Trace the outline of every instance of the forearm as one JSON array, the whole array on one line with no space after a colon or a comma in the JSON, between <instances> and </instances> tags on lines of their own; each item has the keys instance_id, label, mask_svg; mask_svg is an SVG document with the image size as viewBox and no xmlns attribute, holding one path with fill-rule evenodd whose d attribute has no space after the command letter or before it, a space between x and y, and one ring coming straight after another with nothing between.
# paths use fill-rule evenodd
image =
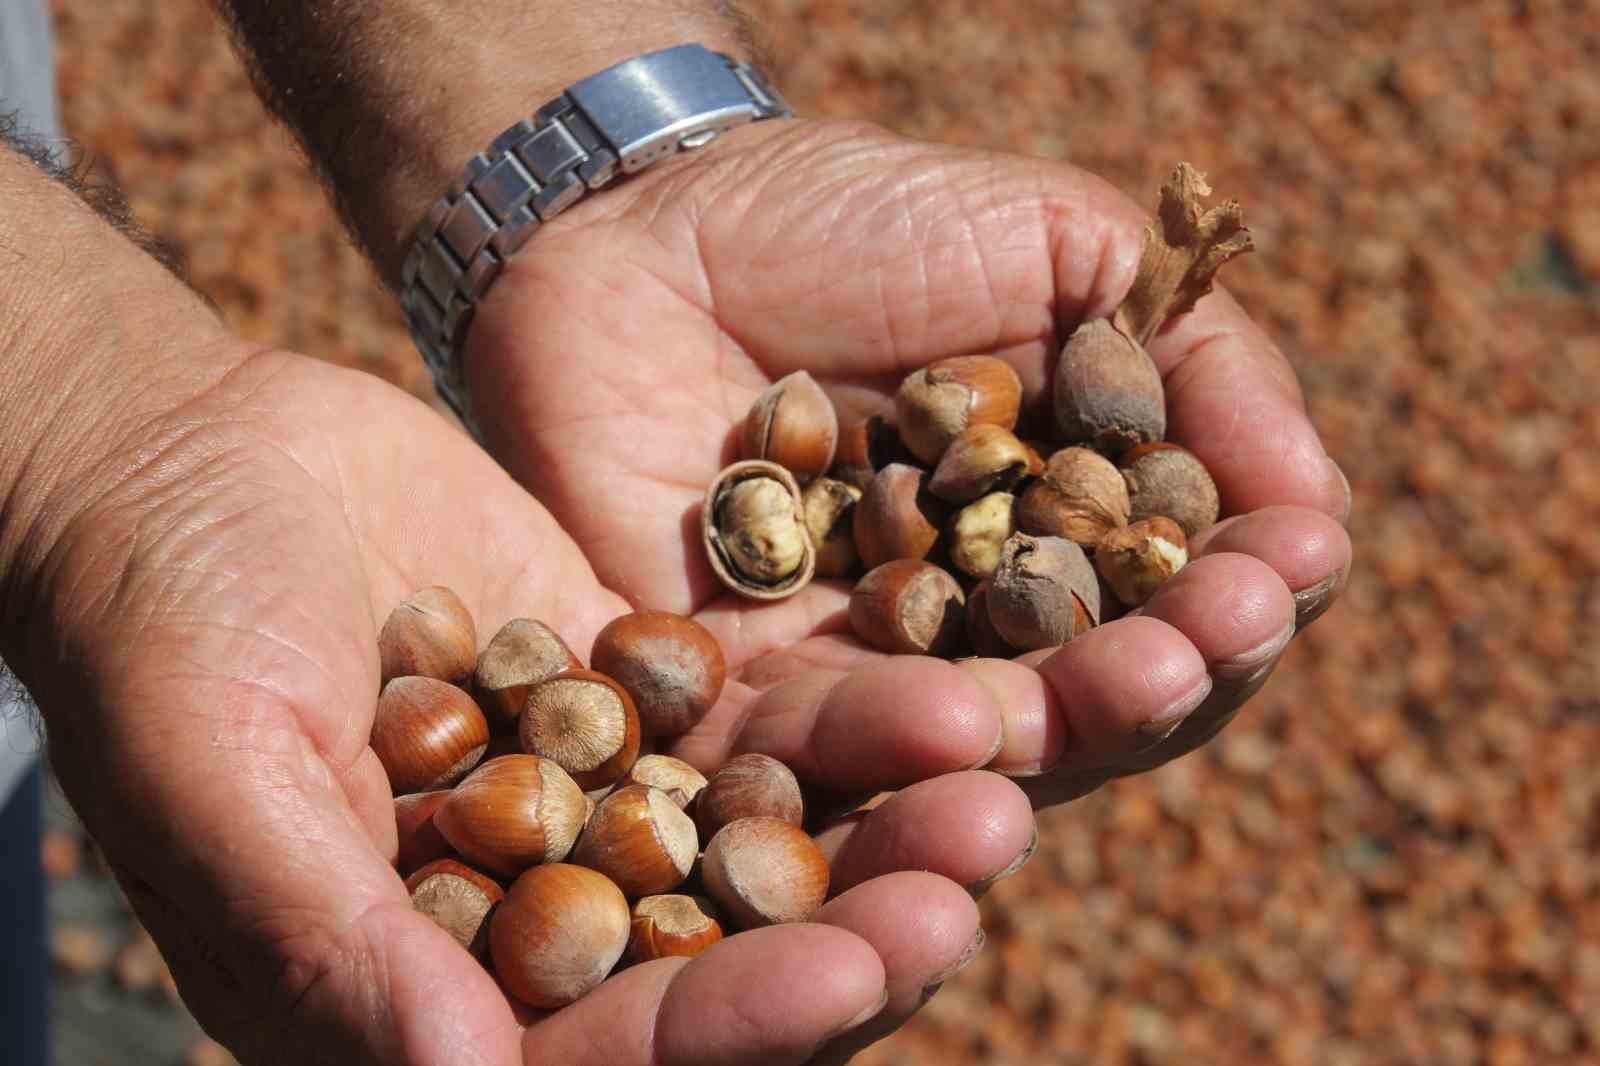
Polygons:
<instances>
[{"instance_id":1,"label":"forearm","mask_svg":"<svg viewBox=\"0 0 1600 1066\"><path fill-rule=\"evenodd\" d=\"M293 127L333 192L345 219L390 284L394 284L416 223L475 153L502 131L580 78L636 54L692 41L748 59L751 49L746 24L729 0L548 0L542 3L461 3L454 0L218 0L252 59L259 88L277 114Z\"/></svg>"}]
</instances>

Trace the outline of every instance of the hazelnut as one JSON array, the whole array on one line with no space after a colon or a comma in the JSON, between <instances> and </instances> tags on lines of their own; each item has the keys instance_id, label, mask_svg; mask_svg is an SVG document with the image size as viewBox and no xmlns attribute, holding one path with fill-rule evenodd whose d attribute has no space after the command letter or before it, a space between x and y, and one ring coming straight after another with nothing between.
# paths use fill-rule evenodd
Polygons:
<instances>
[{"instance_id":1,"label":"hazelnut","mask_svg":"<svg viewBox=\"0 0 1600 1066\"><path fill-rule=\"evenodd\" d=\"M695 957L724 937L710 900L697 896L673 894L646 896L633 905L630 936L625 957L635 964L666 957Z\"/></svg>"},{"instance_id":2,"label":"hazelnut","mask_svg":"<svg viewBox=\"0 0 1600 1066\"><path fill-rule=\"evenodd\" d=\"M508 755L486 762L461 782L434 814L434 823L449 844L469 862L507 878L537 864L558 862L566 857L583 826L585 804L583 792L567 773L552 760L530 755Z\"/></svg>"},{"instance_id":3,"label":"hazelnut","mask_svg":"<svg viewBox=\"0 0 1600 1066\"><path fill-rule=\"evenodd\" d=\"M1015 531L1014 514L1015 497L1008 492L994 492L966 505L952 520L949 538L949 554L951 563L968 576L980 579L990 576L998 564L1002 547Z\"/></svg>"},{"instance_id":4,"label":"hazelnut","mask_svg":"<svg viewBox=\"0 0 1600 1066\"><path fill-rule=\"evenodd\" d=\"M929 483L930 492L951 503L967 503L991 491L1012 489L1028 472L1029 449L1008 429L990 424L980 424L971 427L955 438L943 454Z\"/></svg>"},{"instance_id":5,"label":"hazelnut","mask_svg":"<svg viewBox=\"0 0 1600 1066\"><path fill-rule=\"evenodd\" d=\"M1020 412L1021 382L1015 371L1001 359L990 356L962 356L941 360L911 374L903 381L894 399L900 438L915 457L929 465L937 464L946 448L959 434L975 424L994 424L1010 430L1015 427Z\"/></svg>"},{"instance_id":6,"label":"hazelnut","mask_svg":"<svg viewBox=\"0 0 1600 1066\"><path fill-rule=\"evenodd\" d=\"M568 1005L600 985L621 957L629 938L631 919L628 903L619 888L600 873L567 863L534 867L516 879L490 923L489 944L494 971L510 994L533 1007L551 1009Z\"/></svg>"},{"instance_id":7,"label":"hazelnut","mask_svg":"<svg viewBox=\"0 0 1600 1066\"><path fill-rule=\"evenodd\" d=\"M989 613L990 579L978 583L967 596L966 627L968 642L973 654L978 657L1011 659L1023 654L1004 640L995 628Z\"/></svg>"},{"instance_id":8,"label":"hazelnut","mask_svg":"<svg viewBox=\"0 0 1600 1066\"><path fill-rule=\"evenodd\" d=\"M826 471L833 461L838 438L838 422L832 403L810 374L802 370L784 377L764 391L752 407L744 423L741 458L774 462L789 470L801 483Z\"/></svg>"},{"instance_id":9,"label":"hazelnut","mask_svg":"<svg viewBox=\"0 0 1600 1066\"><path fill-rule=\"evenodd\" d=\"M932 553L938 541L947 510L944 504L926 493L927 473L915 467L896 463L881 469L857 503L853 520L854 540L863 565L871 569L895 559L922 559Z\"/></svg>"},{"instance_id":10,"label":"hazelnut","mask_svg":"<svg viewBox=\"0 0 1600 1066\"><path fill-rule=\"evenodd\" d=\"M404 877L435 860L451 857L453 850L433 822L433 816L452 793L446 790L417 793L395 797L394 802L398 841L397 871Z\"/></svg>"},{"instance_id":11,"label":"hazelnut","mask_svg":"<svg viewBox=\"0 0 1600 1066\"><path fill-rule=\"evenodd\" d=\"M515 733L530 687L563 671L582 669L582 664L558 635L543 623L529 619L514 619L499 629L477 661L473 678L473 687L481 706L490 720L491 731L496 734Z\"/></svg>"},{"instance_id":12,"label":"hazelnut","mask_svg":"<svg viewBox=\"0 0 1600 1066\"><path fill-rule=\"evenodd\" d=\"M1220 512L1219 494L1213 479L1199 459L1184 448L1167 442L1155 442L1132 450L1122 457L1120 463L1131 501L1131 518L1136 521L1156 517L1166 517L1177 523L1189 539L1216 523Z\"/></svg>"},{"instance_id":13,"label":"hazelnut","mask_svg":"<svg viewBox=\"0 0 1600 1066\"><path fill-rule=\"evenodd\" d=\"M1094 561L1096 568L1118 600L1129 606L1139 606L1149 599L1160 585L1188 563L1187 540L1181 528L1174 522L1163 516L1137 522L1109 533L1097 548Z\"/></svg>"},{"instance_id":14,"label":"hazelnut","mask_svg":"<svg viewBox=\"0 0 1600 1066\"><path fill-rule=\"evenodd\" d=\"M667 892L681 884L692 870L700 845L693 820L660 790L642 785L628 785L599 801L572 854L571 862L603 872L630 898Z\"/></svg>"},{"instance_id":15,"label":"hazelnut","mask_svg":"<svg viewBox=\"0 0 1600 1066\"><path fill-rule=\"evenodd\" d=\"M1086 445L1114 456L1139 444L1163 438L1166 427L1165 397L1159 371L1139 341L1123 333L1107 318L1082 323L1066 341L1057 367L1054 384L1054 410L1058 434L1065 443Z\"/></svg>"},{"instance_id":16,"label":"hazelnut","mask_svg":"<svg viewBox=\"0 0 1600 1066\"><path fill-rule=\"evenodd\" d=\"M1065 537L1090 550L1112 529L1127 524L1130 506L1126 484L1116 466L1099 454L1084 448L1073 447L1060 450L1050 457L1043 475L1022 493L1016 508L1016 523L1019 530L1037 536Z\"/></svg>"},{"instance_id":17,"label":"hazelnut","mask_svg":"<svg viewBox=\"0 0 1600 1066\"><path fill-rule=\"evenodd\" d=\"M435 586L420 590L393 610L380 632L378 640L383 682L402 676L424 676L463 685L472 673L476 652L476 630L471 616L459 598L448 588Z\"/></svg>"},{"instance_id":18,"label":"hazelnut","mask_svg":"<svg viewBox=\"0 0 1600 1066\"><path fill-rule=\"evenodd\" d=\"M910 462L912 458L901 442L896 428L881 415L874 415L850 425L843 430L831 474L834 478L864 490L879 470L893 462Z\"/></svg>"},{"instance_id":19,"label":"hazelnut","mask_svg":"<svg viewBox=\"0 0 1600 1066\"><path fill-rule=\"evenodd\" d=\"M380 695L370 741L396 795L449 788L466 775L480 760L489 742L489 726L480 709L462 689L430 677L412 676L389 680Z\"/></svg>"},{"instance_id":20,"label":"hazelnut","mask_svg":"<svg viewBox=\"0 0 1600 1066\"><path fill-rule=\"evenodd\" d=\"M492 908L504 898L504 891L497 882L453 859L441 859L423 867L406 879L405 883L415 909L435 922L471 953L481 959L486 957L487 921Z\"/></svg>"},{"instance_id":21,"label":"hazelnut","mask_svg":"<svg viewBox=\"0 0 1600 1066\"><path fill-rule=\"evenodd\" d=\"M988 593L990 619L1000 637L1009 645L1024 651L1063 645L1099 622L1099 587L1094 569L1082 549L1072 541L1056 537L1034 537L1018 533L1006 543Z\"/></svg>"},{"instance_id":22,"label":"hazelnut","mask_svg":"<svg viewBox=\"0 0 1600 1066\"><path fill-rule=\"evenodd\" d=\"M816 576L824 578L846 578L855 570L860 562L853 535L853 516L855 507L863 492L854 486L828 477L820 477L807 486L802 494L806 528L816 555Z\"/></svg>"},{"instance_id":23,"label":"hazelnut","mask_svg":"<svg viewBox=\"0 0 1600 1066\"><path fill-rule=\"evenodd\" d=\"M779 465L762 461L747 461L733 464L720 473L707 492L703 512L703 532L711 565L718 578L730 589L753 599L776 600L795 594L808 584L814 572L814 553L804 526L801 493L792 475Z\"/></svg>"},{"instance_id":24,"label":"hazelnut","mask_svg":"<svg viewBox=\"0 0 1600 1066\"><path fill-rule=\"evenodd\" d=\"M618 682L632 698L644 736L677 735L688 731L705 717L721 696L726 678L726 662L719 642L704 626L690 618L663 611L642 610L613 619L598 633L590 655L593 668Z\"/></svg>"},{"instance_id":25,"label":"hazelnut","mask_svg":"<svg viewBox=\"0 0 1600 1066\"><path fill-rule=\"evenodd\" d=\"M611 785L624 775L637 757L640 743L640 724L633 702L625 689L611 678L594 671L573 670L538 683L531 688L517 731L523 752L553 760L566 771L583 791Z\"/></svg>"},{"instance_id":26,"label":"hazelnut","mask_svg":"<svg viewBox=\"0 0 1600 1066\"><path fill-rule=\"evenodd\" d=\"M800 786L794 774L785 764L767 755L752 753L735 757L714 773L695 803L693 815L702 840L708 840L727 824L748 817L773 817L798 826L803 823L804 807Z\"/></svg>"},{"instance_id":27,"label":"hazelnut","mask_svg":"<svg viewBox=\"0 0 1600 1066\"><path fill-rule=\"evenodd\" d=\"M959 584L950 574L932 563L918 560L895 560L871 570L852 591L848 612L854 632L871 647L893 654L948 656L958 648L962 637L965 599Z\"/></svg>"},{"instance_id":28,"label":"hazelnut","mask_svg":"<svg viewBox=\"0 0 1600 1066\"><path fill-rule=\"evenodd\" d=\"M640 757L619 784L623 786L637 784L659 789L681 809L687 809L707 783L707 778L687 762L671 756L653 754Z\"/></svg>"},{"instance_id":29,"label":"hazelnut","mask_svg":"<svg viewBox=\"0 0 1600 1066\"><path fill-rule=\"evenodd\" d=\"M801 828L779 819L760 817L733 821L718 832L707 845L701 871L707 892L737 928L746 929L779 923L806 921L814 915L826 898L829 879L828 861L818 846Z\"/></svg>"}]
</instances>

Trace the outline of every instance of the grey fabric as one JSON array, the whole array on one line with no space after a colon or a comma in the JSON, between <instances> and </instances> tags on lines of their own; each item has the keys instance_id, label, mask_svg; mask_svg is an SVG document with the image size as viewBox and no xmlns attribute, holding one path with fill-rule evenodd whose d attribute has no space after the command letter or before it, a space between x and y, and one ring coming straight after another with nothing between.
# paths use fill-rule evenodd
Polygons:
<instances>
[{"instance_id":1,"label":"grey fabric","mask_svg":"<svg viewBox=\"0 0 1600 1066\"><path fill-rule=\"evenodd\" d=\"M57 142L61 137L56 91L51 28L45 0L0 0L0 114L15 114L21 129ZM36 760L40 747L33 712L20 685L0 662L0 808L4 807L15 787Z\"/></svg>"}]
</instances>

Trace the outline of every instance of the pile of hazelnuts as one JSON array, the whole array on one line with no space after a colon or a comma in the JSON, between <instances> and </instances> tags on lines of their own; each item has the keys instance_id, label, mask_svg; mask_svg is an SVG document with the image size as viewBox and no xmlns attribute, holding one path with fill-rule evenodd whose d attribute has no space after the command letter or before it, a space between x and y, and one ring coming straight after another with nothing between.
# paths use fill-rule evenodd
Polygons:
<instances>
[{"instance_id":1,"label":"pile of hazelnuts","mask_svg":"<svg viewBox=\"0 0 1600 1066\"><path fill-rule=\"evenodd\" d=\"M619 963L696 955L734 930L809 919L823 903L829 884L829 862L801 825L804 811L799 782L782 762L757 753L735 757L708 779L687 763L663 754L640 754L641 746L688 731L710 711L724 689L725 659L714 636L690 618L646 610L616 618L597 635L586 669L558 634L531 618L509 621L479 654L474 621L458 597L446 587L418 591L391 614L378 637L384 680L370 741L392 784L399 837L398 865L414 904L489 968L509 995L535 1008L557 1008L573 1002L603 982Z\"/></svg>"},{"instance_id":2,"label":"pile of hazelnuts","mask_svg":"<svg viewBox=\"0 0 1600 1066\"><path fill-rule=\"evenodd\" d=\"M706 493L701 520L711 568L725 585L748 598L772 600L794 595L814 578L857 579L848 608L852 629L867 644L891 654L1009 657L1064 644L1095 626L1143 603L1188 561L1188 540L1218 520L1220 500L1213 478L1195 454L1165 440L1167 415L1162 378L1145 345L1167 322L1195 306L1223 262L1252 247L1235 201L1206 210L1199 201L1210 193L1201 174L1181 163L1163 190L1158 227L1147 231L1143 258L1130 293L1114 314L1082 323L1065 342L1053 376L1051 412L1028 434L1017 429L1024 415L1022 382L1011 366L995 356L960 356L935 362L902 380L890 410L843 427L825 391L803 370L777 381L756 400L743 423L739 460L721 472Z\"/></svg>"}]
</instances>

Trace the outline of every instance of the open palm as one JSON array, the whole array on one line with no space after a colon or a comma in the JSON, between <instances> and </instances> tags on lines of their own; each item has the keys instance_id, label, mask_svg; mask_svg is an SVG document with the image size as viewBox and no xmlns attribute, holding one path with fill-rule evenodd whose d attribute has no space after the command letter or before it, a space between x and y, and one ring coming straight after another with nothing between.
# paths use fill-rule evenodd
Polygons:
<instances>
[{"instance_id":1,"label":"open palm","mask_svg":"<svg viewBox=\"0 0 1600 1066\"><path fill-rule=\"evenodd\" d=\"M825 385L845 421L875 411L909 371L946 356L986 353L1005 357L1018 371L1036 416L1062 336L1081 320L1111 313L1131 284L1147 216L1102 183L1067 166L911 142L862 123L772 121L589 198L543 230L508 267L475 318L465 361L473 406L490 449L576 537L603 582L639 604L702 614L743 664L742 681L771 695L790 690L806 714L826 714L854 669L880 658L846 634L844 586L822 582L778 605L751 606L721 592L702 554L696 517L702 492L733 455L737 428L758 393L782 375L804 368ZM1230 520L1196 540L1196 561L1137 615L1097 629L1056 654L956 668L916 659L871 713L923 717L1002 713L1006 737L996 764L1019 776L1053 771L1028 785L1037 802L1071 797L1112 776L1155 765L1203 742L1258 688L1296 629L1330 603L1350 562L1342 521L1349 493L1307 420L1293 372L1224 292L1158 336L1151 349L1167 380L1170 436L1199 454L1216 476ZM736 744L774 748L787 723L763 721L758 709ZM715 721L685 746L696 753L730 732ZM831 766L811 759L812 778L828 782ZM983 682L976 690L951 680L959 669Z\"/></svg>"}]
</instances>

